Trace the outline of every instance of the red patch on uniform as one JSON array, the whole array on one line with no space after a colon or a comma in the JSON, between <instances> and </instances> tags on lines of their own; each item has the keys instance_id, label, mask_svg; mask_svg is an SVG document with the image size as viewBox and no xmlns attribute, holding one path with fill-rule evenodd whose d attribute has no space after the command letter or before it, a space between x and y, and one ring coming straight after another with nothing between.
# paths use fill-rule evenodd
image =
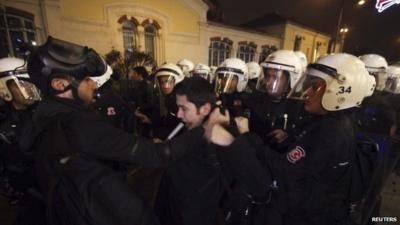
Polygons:
<instances>
[{"instance_id":1,"label":"red patch on uniform","mask_svg":"<svg viewBox=\"0 0 400 225\"><path fill-rule=\"evenodd\" d=\"M107 115L110 116L116 115L115 109L112 107L108 107L107 110Z\"/></svg>"},{"instance_id":2,"label":"red patch on uniform","mask_svg":"<svg viewBox=\"0 0 400 225\"><path fill-rule=\"evenodd\" d=\"M287 154L287 158L289 162L294 163L295 163L302 158L305 157L306 153L304 149L302 147L298 146L297 146L288 153Z\"/></svg>"},{"instance_id":3,"label":"red patch on uniform","mask_svg":"<svg viewBox=\"0 0 400 225\"><path fill-rule=\"evenodd\" d=\"M233 105L233 106L237 107L241 107L242 105L242 101L240 100L234 100Z\"/></svg>"}]
</instances>

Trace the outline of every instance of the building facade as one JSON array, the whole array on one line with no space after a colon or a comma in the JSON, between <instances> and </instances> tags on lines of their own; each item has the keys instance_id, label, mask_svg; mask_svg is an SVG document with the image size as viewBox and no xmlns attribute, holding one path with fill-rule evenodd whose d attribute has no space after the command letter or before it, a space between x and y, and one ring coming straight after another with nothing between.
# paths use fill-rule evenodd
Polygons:
<instances>
[{"instance_id":1,"label":"building facade","mask_svg":"<svg viewBox=\"0 0 400 225\"><path fill-rule=\"evenodd\" d=\"M18 55L15 39L19 38L26 41L35 41L39 44L43 43L48 35L78 44L90 46L100 53L105 54L113 49L123 52L135 48L154 57L158 64L165 62L175 62L183 58L189 59L196 63L203 63L213 65L217 65L228 57L238 57L248 61L258 61L271 51L282 48L284 42L279 38L259 32L224 25L207 21L207 12L209 7L204 1L196 0L59 0L2 0L0 4L0 19L1 45L0 58L9 55Z\"/></svg>"},{"instance_id":2,"label":"building facade","mask_svg":"<svg viewBox=\"0 0 400 225\"><path fill-rule=\"evenodd\" d=\"M330 36L297 23L282 19L277 22L276 18L263 19L264 23L252 21L239 28L213 22L207 21L207 12L209 8L205 1L197 0L132 0L128 1L108 0L3 0L0 4L0 41L1 47L0 56L18 55L16 38L28 41L34 40L39 43L43 43L48 35L83 45L87 45L92 47L103 55L113 49L121 51L128 51L134 48L152 56L159 64L165 62L175 62L182 58L186 58L194 61L216 66L226 58L231 57L238 57L247 62L252 61L262 61L271 52L278 49L287 49L303 51L311 62L327 52Z\"/></svg>"},{"instance_id":3,"label":"building facade","mask_svg":"<svg viewBox=\"0 0 400 225\"><path fill-rule=\"evenodd\" d=\"M329 45L331 39L330 35L320 32L314 29L295 21L289 20L278 14L268 14L255 19L254 19L243 24L243 26L266 33L271 35L276 36L282 39L282 48L285 49L297 51L302 51L306 55L309 62L313 62L320 56L327 54Z\"/></svg>"}]
</instances>

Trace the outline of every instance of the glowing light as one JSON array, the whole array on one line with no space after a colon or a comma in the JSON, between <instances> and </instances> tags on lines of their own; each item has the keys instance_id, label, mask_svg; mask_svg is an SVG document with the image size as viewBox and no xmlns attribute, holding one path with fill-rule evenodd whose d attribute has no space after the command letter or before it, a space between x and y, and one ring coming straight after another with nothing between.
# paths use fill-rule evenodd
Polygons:
<instances>
[{"instance_id":1,"label":"glowing light","mask_svg":"<svg viewBox=\"0 0 400 225\"><path fill-rule=\"evenodd\" d=\"M346 33L350 30L347 28L341 28L340 31L340 33Z\"/></svg>"},{"instance_id":2,"label":"glowing light","mask_svg":"<svg viewBox=\"0 0 400 225\"><path fill-rule=\"evenodd\" d=\"M400 4L400 0L377 0L375 6L379 13L380 13L392 6L398 4Z\"/></svg>"},{"instance_id":3,"label":"glowing light","mask_svg":"<svg viewBox=\"0 0 400 225\"><path fill-rule=\"evenodd\" d=\"M359 2L358 0L358 5L364 5L365 4L365 0L360 0Z\"/></svg>"}]
</instances>

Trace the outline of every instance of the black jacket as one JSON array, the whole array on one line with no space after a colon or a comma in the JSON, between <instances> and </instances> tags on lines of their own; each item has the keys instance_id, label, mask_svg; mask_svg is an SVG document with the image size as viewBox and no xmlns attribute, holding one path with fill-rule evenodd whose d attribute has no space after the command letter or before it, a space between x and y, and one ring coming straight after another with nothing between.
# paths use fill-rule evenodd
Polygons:
<instances>
[{"instance_id":1,"label":"black jacket","mask_svg":"<svg viewBox=\"0 0 400 225\"><path fill-rule=\"evenodd\" d=\"M156 204L156 213L159 215L161 224L166 225L214 225L216 222L219 203L224 189L221 179L221 166L217 158L215 146L202 141L203 142L193 143L191 153L186 155L179 160L169 166L163 175Z\"/></svg>"},{"instance_id":2,"label":"black jacket","mask_svg":"<svg viewBox=\"0 0 400 225\"><path fill-rule=\"evenodd\" d=\"M379 134L388 135L390 132L390 128L397 125L397 115L395 107L396 107L395 102L392 94L384 91L375 91L373 95L364 99L361 109L359 108L358 116L360 127L360 132Z\"/></svg>"},{"instance_id":3,"label":"black jacket","mask_svg":"<svg viewBox=\"0 0 400 225\"><path fill-rule=\"evenodd\" d=\"M274 180L278 181L279 198L271 204L279 206L282 216L283 224L341 224L346 212L346 199L350 183L350 175L348 166L355 144L355 133L353 123L349 116L339 113L322 116L316 116L303 131L296 142L283 155L265 147L261 156L260 148L256 149L249 141L248 137L242 136L236 139L230 152L225 154L227 160L237 167L241 165L237 170L241 173L241 177L246 177L244 188L249 193L260 196L270 188L267 177L272 176ZM264 183L259 177L266 177ZM259 184L258 188L253 184Z\"/></svg>"},{"instance_id":4,"label":"black jacket","mask_svg":"<svg viewBox=\"0 0 400 225\"><path fill-rule=\"evenodd\" d=\"M178 109L176 102L176 96L174 91L170 94L165 96L161 94L155 99L158 99L152 107L150 118L152 122L153 137L161 139L161 140L165 140L168 136L180 122L180 119L176 116Z\"/></svg>"},{"instance_id":5,"label":"black jacket","mask_svg":"<svg viewBox=\"0 0 400 225\"><path fill-rule=\"evenodd\" d=\"M164 166L169 162L180 157L184 154L187 144L181 142L201 140L203 131L201 128L189 132L181 139L177 139L168 143L160 144L153 144L152 141L125 133L98 117L94 111L72 100L56 98L42 101L33 117L37 129L35 133L36 139L34 146L38 153L36 161L36 170L42 190L46 196L49 211L48 216L49 224L157 224L156 220L149 209L145 205L128 186L124 177L109 167L107 162L137 163L146 167L157 167Z\"/></svg>"},{"instance_id":6,"label":"black jacket","mask_svg":"<svg viewBox=\"0 0 400 225\"><path fill-rule=\"evenodd\" d=\"M279 145L267 134L276 129L284 130L289 135L296 135L296 134L302 126L309 118L309 114L305 112L302 101L287 99L276 100L264 93L257 91L250 94L243 95L244 107L250 110L249 122L250 130L261 137L265 144L277 150L287 147L285 144Z\"/></svg>"}]
</instances>

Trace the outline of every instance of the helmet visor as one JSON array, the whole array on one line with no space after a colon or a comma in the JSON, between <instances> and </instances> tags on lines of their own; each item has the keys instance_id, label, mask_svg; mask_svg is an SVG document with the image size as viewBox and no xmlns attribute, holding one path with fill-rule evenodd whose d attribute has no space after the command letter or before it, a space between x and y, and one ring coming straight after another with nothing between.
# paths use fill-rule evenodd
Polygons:
<instances>
[{"instance_id":1,"label":"helmet visor","mask_svg":"<svg viewBox=\"0 0 400 225\"><path fill-rule=\"evenodd\" d=\"M305 100L309 91L315 91L320 87L319 83L321 79L322 78L311 75L308 75L304 74L299 80L288 95L288 98L300 100Z\"/></svg>"},{"instance_id":2,"label":"helmet visor","mask_svg":"<svg viewBox=\"0 0 400 225\"><path fill-rule=\"evenodd\" d=\"M237 90L238 78L237 74L232 72L225 72L221 71L217 73L217 77L215 83L215 93L218 95L220 95L224 93L227 94L231 94L235 92Z\"/></svg>"},{"instance_id":3,"label":"helmet visor","mask_svg":"<svg viewBox=\"0 0 400 225\"><path fill-rule=\"evenodd\" d=\"M268 95L276 97L283 97L283 95L289 91L289 75L287 71L269 68L264 68L263 73L259 78L257 82L256 89L263 92L266 92Z\"/></svg>"},{"instance_id":4,"label":"helmet visor","mask_svg":"<svg viewBox=\"0 0 400 225\"><path fill-rule=\"evenodd\" d=\"M397 77L393 76L393 77L388 78L386 82L385 88L385 92L386 91L396 94L400 93L400 82L399 77Z\"/></svg>"},{"instance_id":5,"label":"helmet visor","mask_svg":"<svg viewBox=\"0 0 400 225\"><path fill-rule=\"evenodd\" d=\"M28 81L24 80L18 79L15 77L13 77L13 78L8 81L9 83L12 79L14 81L18 89L24 98L24 99L32 101L39 101L41 100L40 93L36 86L32 83Z\"/></svg>"},{"instance_id":6,"label":"helmet visor","mask_svg":"<svg viewBox=\"0 0 400 225\"><path fill-rule=\"evenodd\" d=\"M384 90L386 85L387 75L385 71L378 71L376 72L370 72L370 75L374 76L376 83L376 89L380 91Z\"/></svg>"}]
</instances>

